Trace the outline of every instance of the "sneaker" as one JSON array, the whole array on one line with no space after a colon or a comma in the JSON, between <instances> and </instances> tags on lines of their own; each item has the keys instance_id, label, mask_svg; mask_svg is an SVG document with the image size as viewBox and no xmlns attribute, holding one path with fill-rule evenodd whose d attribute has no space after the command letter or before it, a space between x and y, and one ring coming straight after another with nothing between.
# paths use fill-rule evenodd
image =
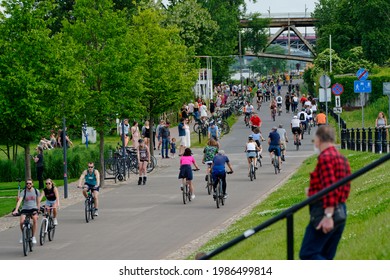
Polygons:
<instances>
[{"instance_id":1,"label":"sneaker","mask_svg":"<svg viewBox=\"0 0 390 280\"><path fill-rule=\"evenodd\" d=\"M260 153L260 157L262 160L263 157Z\"/></svg>"},{"instance_id":2,"label":"sneaker","mask_svg":"<svg viewBox=\"0 0 390 280\"><path fill-rule=\"evenodd\" d=\"M53 219L53 223L56 227L58 224L57 218L55 218Z\"/></svg>"},{"instance_id":3,"label":"sneaker","mask_svg":"<svg viewBox=\"0 0 390 280\"><path fill-rule=\"evenodd\" d=\"M225 199L229 198L228 197L228 194L226 192L223 197Z\"/></svg>"},{"instance_id":4,"label":"sneaker","mask_svg":"<svg viewBox=\"0 0 390 280\"><path fill-rule=\"evenodd\" d=\"M21 245L23 243L23 239L24 238L20 237L19 242Z\"/></svg>"},{"instance_id":5,"label":"sneaker","mask_svg":"<svg viewBox=\"0 0 390 280\"><path fill-rule=\"evenodd\" d=\"M285 161L285 156L283 154L281 157L282 162L283 161Z\"/></svg>"},{"instance_id":6,"label":"sneaker","mask_svg":"<svg viewBox=\"0 0 390 280\"><path fill-rule=\"evenodd\" d=\"M34 235L32 238L32 243L35 244L37 243L36 237Z\"/></svg>"},{"instance_id":7,"label":"sneaker","mask_svg":"<svg viewBox=\"0 0 390 280\"><path fill-rule=\"evenodd\" d=\"M95 208L94 212L94 216L99 216L98 211L99 210Z\"/></svg>"},{"instance_id":8,"label":"sneaker","mask_svg":"<svg viewBox=\"0 0 390 280\"><path fill-rule=\"evenodd\" d=\"M191 196L192 201L195 197L195 195L193 193Z\"/></svg>"},{"instance_id":9,"label":"sneaker","mask_svg":"<svg viewBox=\"0 0 390 280\"><path fill-rule=\"evenodd\" d=\"M213 194L214 201L217 197L217 195L215 191Z\"/></svg>"}]
</instances>

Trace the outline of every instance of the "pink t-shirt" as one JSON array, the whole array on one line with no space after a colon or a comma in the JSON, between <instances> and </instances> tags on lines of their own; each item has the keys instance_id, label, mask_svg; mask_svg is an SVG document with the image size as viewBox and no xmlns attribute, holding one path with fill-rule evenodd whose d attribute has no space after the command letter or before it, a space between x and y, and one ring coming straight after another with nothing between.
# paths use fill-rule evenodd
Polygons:
<instances>
[{"instance_id":1,"label":"pink t-shirt","mask_svg":"<svg viewBox=\"0 0 390 280\"><path fill-rule=\"evenodd\" d=\"M180 159L180 164L183 165L191 165L196 162L195 161L195 160L193 156L182 156Z\"/></svg>"}]
</instances>

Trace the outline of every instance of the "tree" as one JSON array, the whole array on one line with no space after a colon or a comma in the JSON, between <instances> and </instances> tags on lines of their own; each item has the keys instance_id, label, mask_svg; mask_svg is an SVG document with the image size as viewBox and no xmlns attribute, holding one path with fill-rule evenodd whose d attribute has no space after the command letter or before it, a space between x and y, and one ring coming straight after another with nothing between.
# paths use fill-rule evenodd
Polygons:
<instances>
[{"instance_id":1,"label":"tree","mask_svg":"<svg viewBox=\"0 0 390 280\"><path fill-rule=\"evenodd\" d=\"M138 15L133 17L133 25L131 30L133 38L142 45L140 57L142 65L145 70L143 74L143 91L141 101L145 109L144 111L151 120L150 126L153 127L153 122L156 117L172 108L176 108L192 97L192 88L196 81L198 65L196 63L194 53L184 45L184 41L180 38L179 29L171 26L163 27L164 17L156 10L149 9L142 11Z\"/></svg>"},{"instance_id":2,"label":"tree","mask_svg":"<svg viewBox=\"0 0 390 280\"><path fill-rule=\"evenodd\" d=\"M144 69L139 65L142 58L138 54L143 47L138 41L133 38L127 20L125 11L114 11L112 0L78 0L74 6L73 14L77 20L73 23L68 22L64 23L64 34L68 39L78 44L76 57L83 69L83 78L84 86L81 90L83 95L83 99L86 105L81 114L85 115L89 124L95 127L99 135L100 143L100 170L103 175L104 157L104 135L109 126L111 121L117 117L130 116L138 117L144 109L140 101L140 95L142 91Z\"/></svg>"},{"instance_id":3,"label":"tree","mask_svg":"<svg viewBox=\"0 0 390 280\"><path fill-rule=\"evenodd\" d=\"M14 144L22 146L25 152L25 178L31 177L30 166L30 144L39 140L46 126L52 123L53 115L52 107L58 109L53 101L58 99L59 95L72 101L74 105L78 103L72 99L78 96L67 95L68 92L60 92L60 89L66 89L62 86L64 81L70 82L77 73L69 72L65 67L68 55L60 36L49 37L50 31L46 26L45 17L53 8L50 1L38 2L31 0L9 0L2 3L6 11L1 15L0 32L0 112L1 117L0 128L2 132L1 142L7 144Z\"/></svg>"}]
</instances>

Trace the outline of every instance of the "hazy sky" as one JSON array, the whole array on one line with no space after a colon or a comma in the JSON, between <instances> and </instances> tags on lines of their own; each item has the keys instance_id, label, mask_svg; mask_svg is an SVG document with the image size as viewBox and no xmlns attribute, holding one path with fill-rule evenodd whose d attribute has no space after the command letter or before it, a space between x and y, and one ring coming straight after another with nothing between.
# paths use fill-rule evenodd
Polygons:
<instances>
[{"instance_id":1,"label":"hazy sky","mask_svg":"<svg viewBox=\"0 0 390 280\"><path fill-rule=\"evenodd\" d=\"M252 1L246 0L248 12L260 12L261 14L268 15L268 11L270 8L271 13L295 13L299 12L305 14L305 4L306 6L308 15L314 11L315 5L318 1L316 0L257 0L255 5Z\"/></svg>"}]
</instances>

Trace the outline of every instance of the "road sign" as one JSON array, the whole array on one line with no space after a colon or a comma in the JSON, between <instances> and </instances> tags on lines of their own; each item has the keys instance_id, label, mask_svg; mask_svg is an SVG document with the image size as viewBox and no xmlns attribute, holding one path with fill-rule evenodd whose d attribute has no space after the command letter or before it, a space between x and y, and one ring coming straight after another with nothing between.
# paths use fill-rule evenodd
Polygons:
<instances>
[{"instance_id":1,"label":"road sign","mask_svg":"<svg viewBox=\"0 0 390 280\"><path fill-rule=\"evenodd\" d=\"M368 71L366 69L362 68L361 68L357 71L356 75L358 79L358 80L363 81L367 80L368 76Z\"/></svg>"},{"instance_id":2,"label":"road sign","mask_svg":"<svg viewBox=\"0 0 390 280\"><path fill-rule=\"evenodd\" d=\"M332 93L335 95L341 95L344 91L344 87L340 84L337 83L333 85L332 88Z\"/></svg>"},{"instance_id":3,"label":"road sign","mask_svg":"<svg viewBox=\"0 0 390 280\"><path fill-rule=\"evenodd\" d=\"M360 81L362 80L356 81L355 79L354 84L354 92L357 93L371 93L372 89L371 82L371 80L366 80Z\"/></svg>"},{"instance_id":4,"label":"road sign","mask_svg":"<svg viewBox=\"0 0 390 280\"><path fill-rule=\"evenodd\" d=\"M333 112L337 114L341 114L342 112L342 107L334 107L333 110Z\"/></svg>"},{"instance_id":5,"label":"road sign","mask_svg":"<svg viewBox=\"0 0 390 280\"><path fill-rule=\"evenodd\" d=\"M383 95L390 95L390 82L385 82L387 83L383 83Z\"/></svg>"},{"instance_id":6,"label":"road sign","mask_svg":"<svg viewBox=\"0 0 390 280\"><path fill-rule=\"evenodd\" d=\"M335 107L341 107L341 105L340 96L335 96Z\"/></svg>"},{"instance_id":7,"label":"road sign","mask_svg":"<svg viewBox=\"0 0 390 280\"><path fill-rule=\"evenodd\" d=\"M323 88L329 88L331 84L331 80L329 76L325 75L322 75L319 80L320 86Z\"/></svg>"},{"instance_id":8,"label":"road sign","mask_svg":"<svg viewBox=\"0 0 390 280\"><path fill-rule=\"evenodd\" d=\"M331 89L329 88L323 89L325 88L320 88L319 91L319 101L322 102L331 102Z\"/></svg>"}]
</instances>

